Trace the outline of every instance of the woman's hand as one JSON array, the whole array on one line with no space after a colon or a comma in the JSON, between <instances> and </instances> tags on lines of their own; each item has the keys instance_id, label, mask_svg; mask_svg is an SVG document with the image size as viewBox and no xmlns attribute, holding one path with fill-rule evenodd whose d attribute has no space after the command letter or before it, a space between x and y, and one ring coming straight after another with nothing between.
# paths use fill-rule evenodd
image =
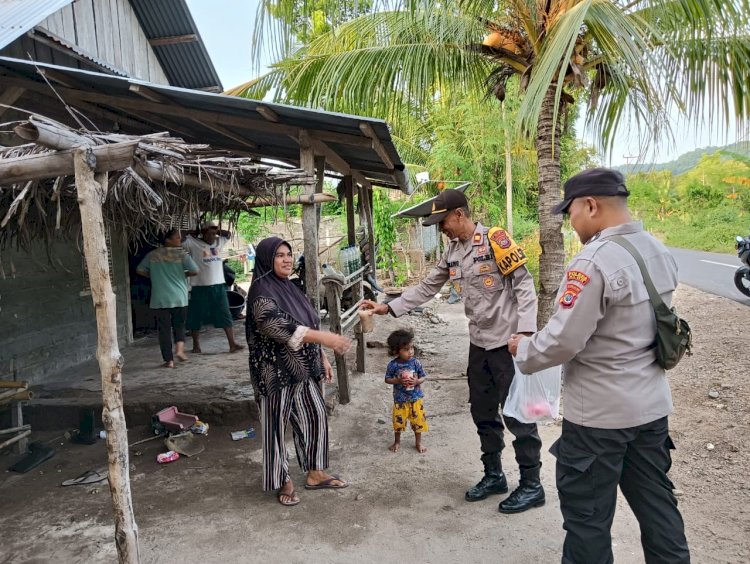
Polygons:
<instances>
[{"instance_id":1,"label":"woman's hand","mask_svg":"<svg viewBox=\"0 0 750 564\"><path fill-rule=\"evenodd\" d=\"M371 300L364 300L359 309L366 310L372 310L374 314L383 315L387 314L389 311L387 304L379 304Z\"/></svg>"},{"instance_id":2,"label":"woman's hand","mask_svg":"<svg viewBox=\"0 0 750 564\"><path fill-rule=\"evenodd\" d=\"M329 385L333 379L333 375L334 375L332 366L330 362L325 354L321 352L323 361L324 375L324 382Z\"/></svg>"},{"instance_id":3,"label":"woman's hand","mask_svg":"<svg viewBox=\"0 0 750 564\"><path fill-rule=\"evenodd\" d=\"M346 353L349 349L351 347L352 341L351 339L345 336L340 335L333 333L327 333L326 339L326 343L323 343L326 347L331 348L335 352L342 355Z\"/></svg>"}]
</instances>

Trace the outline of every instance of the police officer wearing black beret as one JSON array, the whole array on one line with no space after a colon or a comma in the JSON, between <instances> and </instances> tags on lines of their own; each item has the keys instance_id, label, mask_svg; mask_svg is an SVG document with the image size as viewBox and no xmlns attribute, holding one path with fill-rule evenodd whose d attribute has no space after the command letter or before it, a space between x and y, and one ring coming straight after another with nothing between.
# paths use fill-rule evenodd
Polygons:
<instances>
[{"instance_id":1,"label":"police officer wearing black beret","mask_svg":"<svg viewBox=\"0 0 750 564\"><path fill-rule=\"evenodd\" d=\"M668 416L673 410L671 394L664 370L657 362L653 345L656 333L654 311L640 270L633 256L612 237L621 236L639 251L660 298L669 306L677 283L677 265L668 250L629 215L624 177L619 172L601 167L579 173L564 184L564 199L554 212L566 214L584 246L568 267L559 287L557 308L545 328L532 336L512 335L508 348L526 374L563 363L565 383L564 416L561 436L549 450L557 458L556 479L566 533L562 560L563 564L613 563L610 530L616 507L618 485L639 522L646 563L688 563L690 559L683 522L667 473L671 465L670 450L674 448L668 429Z\"/></svg>"}]
</instances>

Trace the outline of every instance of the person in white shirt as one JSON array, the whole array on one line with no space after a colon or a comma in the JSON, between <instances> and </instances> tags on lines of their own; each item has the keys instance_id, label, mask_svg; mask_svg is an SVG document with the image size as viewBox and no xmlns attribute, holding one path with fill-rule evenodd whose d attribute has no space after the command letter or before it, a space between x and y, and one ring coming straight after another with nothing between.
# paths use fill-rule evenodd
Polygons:
<instances>
[{"instance_id":1,"label":"person in white shirt","mask_svg":"<svg viewBox=\"0 0 750 564\"><path fill-rule=\"evenodd\" d=\"M224 277L222 252L231 234L227 231L219 231L218 221L209 221L202 224L198 236L188 235L183 243L183 247L187 250L200 269L199 273L191 279L192 289L189 303L186 327L190 331L193 342L192 353L200 353L200 329L205 325L212 325L225 331L231 353L245 348L235 340L233 329L233 321L229 308Z\"/></svg>"}]
</instances>

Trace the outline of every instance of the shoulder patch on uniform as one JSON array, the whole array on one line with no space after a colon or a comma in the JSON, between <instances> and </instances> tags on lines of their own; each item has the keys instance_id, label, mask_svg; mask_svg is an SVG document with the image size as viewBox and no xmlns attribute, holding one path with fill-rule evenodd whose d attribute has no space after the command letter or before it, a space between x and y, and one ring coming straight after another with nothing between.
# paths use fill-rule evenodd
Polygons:
<instances>
[{"instance_id":1,"label":"shoulder patch on uniform","mask_svg":"<svg viewBox=\"0 0 750 564\"><path fill-rule=\"evenodd\" d=\"M528 259L522 248L515 243L508 233L503 229L494 227L489 229L488 234L490 245L494 255L495 261L500 271L504 275L508 275L521 266L527 263Z\"/></svg>"},{"instance_id":2,"label":"shoulder patch on uniform","mask_svg":"<svg viewBox=\"0 0 750 564\"><path fill-rule=\"evenodd\" d=\"M573 270L567 272L566 277L568 281L574 281L579 283L585 285L590 281L590 277L582 272Z\"/></svg>"},{"instance_id":3,"label":"shoulder patch on uniform","mask_svg":"<svg viewBox=\"0 0 750 564\"><path fill-rule=\"evenodd\" d=\"M573 285L568 285L564 293L560 296L559 302L562 307L568 308L572 308L581 290L581 289Z\"/></svg>"},{"instance_id":4,"label":"shoulder patch on uniform","mask_svg":"<svg viewBox=\"0 0 750 564\"><path fill-rule=\"evenodd\" d=\"M499 229L492 231L491 229L490 239L498 244L501 248L505 249L510 247L512 243L510 237L504 229L497 228Z\"/></svg>"}]
</instances>

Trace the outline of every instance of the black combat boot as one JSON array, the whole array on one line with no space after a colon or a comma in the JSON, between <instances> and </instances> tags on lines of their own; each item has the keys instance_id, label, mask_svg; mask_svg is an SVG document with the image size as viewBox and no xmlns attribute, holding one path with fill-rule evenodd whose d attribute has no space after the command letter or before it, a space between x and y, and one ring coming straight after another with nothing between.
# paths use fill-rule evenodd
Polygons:
<instances>
[{"instance_id":1,"label":"black combat boot","mask_svg":"<svg viewBox=\"0 0 750 564\"><path fill-rule=\"evenodd\" d=\"M540 481L540 472L541 464L532 468L520 468L521 475L519 485L508 497L499 504L499 512L509 514L522 512L534 507L539 507L545 504L545 494Z\"/></svg>"},{"instance_id":2,"label":"black combat boot","mask_svg":"<svg viewBox=\"0 0 750 564\"><path fill-rule=\"evenodd\" d=\"M500 453L484 453L481 458L484 466L484 476L479 483L466 492L465 499L470 502L482 500L491 495L506 493L508 490L507 481L501 467Z\"/></svg>"}]
</instances>

